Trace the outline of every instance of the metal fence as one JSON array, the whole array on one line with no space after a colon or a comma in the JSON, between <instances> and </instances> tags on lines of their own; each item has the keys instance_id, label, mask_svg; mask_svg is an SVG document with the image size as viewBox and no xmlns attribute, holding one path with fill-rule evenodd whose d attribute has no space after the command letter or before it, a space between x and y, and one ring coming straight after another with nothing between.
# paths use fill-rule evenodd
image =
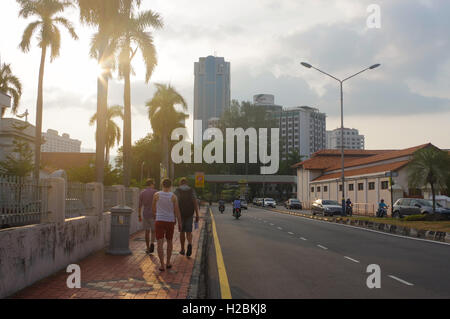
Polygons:
<instances>
[{"instance_id":1,"label":"metal fence","mask_svg":"<svg viewBox=\"0 0 450 319\"><path fill-rule=\"evenodd\" d=\"M73 218L77 217L84 216L87 210L93 209L92 197L89 193L90 191L87 184L79 183L68 183L66 191L65 208L65 218Z\"/></svg>"},{"instance_id":2,"label":"metal fence","mask_svg":"<svg viewBox=\"0 0 450 319\"><path fill-rule=\"evenodd\" d=\"M38 183L32 179L13 176L0 176L0 228L16 227L41 223L42 219L48 214L48 186L44 185L40 182Z\"/></svg>"},{"instance_id":3,"label":"metal fence","mask_svg":"<svg viewBox=\"0 0 450 319\"><path fill-rule=\"evenodd\" d=\"M370 216L376 216L377 206L376 204L362 203L354 203L353 206L353 212L355 215Z\"/></svg>"},{"instance_id":4,"label":"metal fence","mask_svg":"<svg viewBox=\"0 0 450 319\"><path fill-rule=\"evenodd\" d=\"M117 206L117 195L118 197L117 190L114 188L109 186L105 186L104 189L104 211L106 212L110 211L110 209L116 206Z\"/></svg>"}]
</instances>

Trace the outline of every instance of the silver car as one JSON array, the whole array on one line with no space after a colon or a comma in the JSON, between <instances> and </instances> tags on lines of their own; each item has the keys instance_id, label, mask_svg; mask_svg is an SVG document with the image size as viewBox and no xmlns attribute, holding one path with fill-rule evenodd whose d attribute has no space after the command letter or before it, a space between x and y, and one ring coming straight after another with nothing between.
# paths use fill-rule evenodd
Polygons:
<instances>
[{"instance_id":1,"label":"silver car","mask_svg":"<svg viewBox=\"0 0 450 319\"><path fill-rule=\"evenodd\" d=\"M397 200L393 207L393 217L400 218L404 216L413 215L429 214L433 212L433 204L431 200L420 199L410 198L402 198ZM448 214L450 217L450 210L442 207L439 203L436 203L436 213L444 214Z\"/></svg>"}]
</instances>

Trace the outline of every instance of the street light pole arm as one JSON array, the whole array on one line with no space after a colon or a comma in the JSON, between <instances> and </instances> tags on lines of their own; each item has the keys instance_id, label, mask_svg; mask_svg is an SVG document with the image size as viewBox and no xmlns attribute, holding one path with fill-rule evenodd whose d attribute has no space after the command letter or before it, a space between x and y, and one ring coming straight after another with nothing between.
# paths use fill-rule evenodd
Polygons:
<instances>
[{"instance_id":1,"label":"street light pole arm","mask_svg":"<svg viewBox=\"0 0 450 319\"><path fill-rule=\"evenodd\" d=\"M339 79L330 74L319 69L313 66L312 67L312 68L320 72L321 73L326 75L338 81L339 82L344 82Z\"/></svg>"},{"instance_id":2,"label":"street light pole arm","mask_svg":"<svg viewBox=\"0 0 450 319\"><path fill-rule=\"evenodd\" d=\"M344 82L364 72L370 69L371 68L367 68L363 70L349 77L348 77L341 81Z\"/></svg>"}]
</instances>

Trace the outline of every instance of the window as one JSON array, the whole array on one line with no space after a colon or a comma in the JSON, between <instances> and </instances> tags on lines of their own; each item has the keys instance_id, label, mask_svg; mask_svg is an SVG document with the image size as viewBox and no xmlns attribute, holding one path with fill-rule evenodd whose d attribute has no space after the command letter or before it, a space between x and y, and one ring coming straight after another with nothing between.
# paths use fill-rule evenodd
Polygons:
<instances>
[{"instance_id":1,"label":"window","mask_svg":"<svg viewBox=\"0 0 450 319\"><path fill-rule=\"evenodd\" d=\"M354 189L354 184L349 184L349 191L353 191Z\"/></svg>"},{"instance_id":2,"label":"window","mask_svg":"<svg viewBox=\"0 0 450 319\"><path fill-rule=\"evenodd\" d=\"M328 186L324 186L324 192L328 192Z\"/></svg>"},{"instance_id":3,"label":"window","mask_svg":"<svg viewBox=\"0 0 450 319\"><path fill-rule=\"evenodd\" d=\"M319 187L321 186L317 187L317 192L321 192L321 187Z\"/></svg>"},{"instance_id":4,"label":"window","mask_svg":"<svg viewBox=\"0 0 450 319\"><path fill-rule=\"evenodd\" d=\"M339 185L339 191L342 192L342 188L343 190L342 185L343 184Z\"/></svg>"},{"instance_id":5,"label":"window","mask_svg":"<svg viewBox=\"0 0 450 319\"><path fill-rule=\"evenodd\" d=\"M315 188L313 186L311 189L312 194L313 193L314 193Z\"/></svg>"},{"instance_id":6,"label":"window","mask_svg":"<svg viewBox=\"0 0 450 319\"><path fill-rule=\"evenodd\" d=\"M389 182L387 181L382 181L381 185L381 189L383 190L387 190L389 187Z\"/></svg>"},{"instance_id":7,"label":"window","mask_svg":"<svg viewBox=\"0 0 450 319\"><path fill-rule=\"evenodd\" d=\"M375 190L375 182L370 182L369 185L369 190Z\"/></svg>"},{"instance_id":8,"label":"window","mask_svg":"<svg viewBox=\"0 0 450 319\"><path fill-rule=\"evenodd\" d=\"M358 189L359 191L363 191L364 189L364 184L362 183L358 183Z\"/></svg>"}]
</instances>

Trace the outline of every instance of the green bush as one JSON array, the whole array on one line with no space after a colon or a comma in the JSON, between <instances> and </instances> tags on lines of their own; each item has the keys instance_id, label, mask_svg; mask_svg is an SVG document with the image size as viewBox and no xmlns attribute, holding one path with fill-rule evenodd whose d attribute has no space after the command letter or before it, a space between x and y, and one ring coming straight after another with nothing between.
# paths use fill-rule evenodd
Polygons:
<instances>
[{"instance_id":1,"label":"green bush","mask_svg":"<svg viewBox=\"0 0 450 319\"><path fill-rule=\"evenodd\" d=\"M404 219L404 221L425 221L427 217L426 215L409 215L411 216L406 216Z\"/></svg>"}]
</instances>

